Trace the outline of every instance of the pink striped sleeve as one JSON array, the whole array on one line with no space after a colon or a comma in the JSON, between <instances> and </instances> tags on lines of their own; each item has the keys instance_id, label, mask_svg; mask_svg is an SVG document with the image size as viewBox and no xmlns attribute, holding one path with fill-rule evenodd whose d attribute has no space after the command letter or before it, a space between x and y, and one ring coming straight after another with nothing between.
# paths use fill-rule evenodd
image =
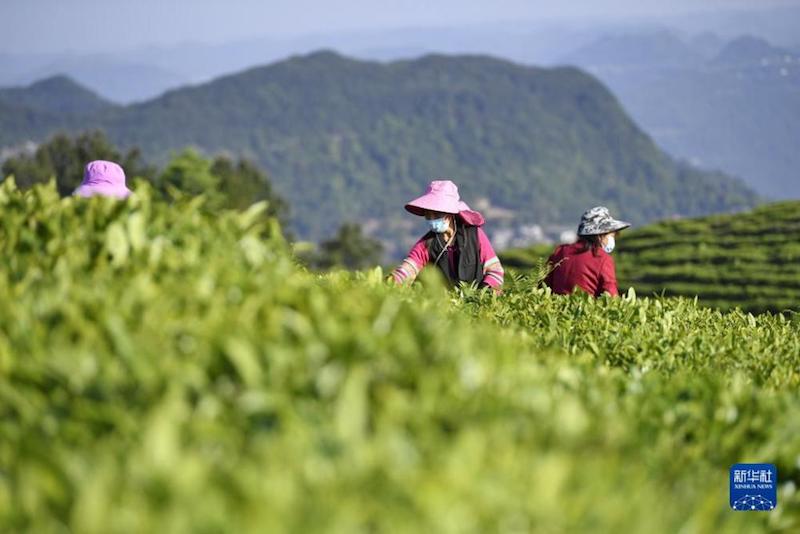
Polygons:
<instances>
[{"instance_id":1,"label":"pink striped sleeve","mask_svg":"<svg viewBox=\"0 0 800 534\"><path fill-rule=\"evenodd\" d=\"M414 280L422 269L429 261L428 249L424 239L420 239L411 249L406 257L397 268L393 271L392 275L396 283L400 284Z\"/></svg>"},{"instance_id":2,"label":"pink striped sleeve","mask_svg":"<svg viewBox=\"0 0 800 534\"><path fill-rule=\"evenodd\" d=\"M504 270L501 263L494 250L487 236L482 228L478 228L478 235L480 250L480 260L483 265L483 273L484 271L483 283L488 286L497 289L504 283Z\"/></svg>"}]
</instances>

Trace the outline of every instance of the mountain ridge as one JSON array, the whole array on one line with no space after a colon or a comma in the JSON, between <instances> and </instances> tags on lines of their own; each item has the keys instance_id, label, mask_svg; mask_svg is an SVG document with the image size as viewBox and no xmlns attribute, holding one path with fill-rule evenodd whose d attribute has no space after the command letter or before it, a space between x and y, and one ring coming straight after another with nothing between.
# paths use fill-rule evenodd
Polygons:
<instances>
[{"instance_id":1,"label":"mountain ridge","mask_svg":"<svg viewBox=\"0 0 800 534\"><path fill-rule=\"evenodd\" d=\"M24 87L0 88L0 100L18 107L25 107L39 111L66 114L93 114L112 108L114 104L105 99L67 75L60 74L48 77L34 82Z\"/></svg>"},{"instance_id":2,"label":"mountain ridge","mask_svg":"<svg viewBox=\"0 0 800 534\"><path fill-rule=\"evenodd\" d=\"M107 110L84 120L86 127L101 127L122 147L140 146L149 157L162 162L174 151L190 144L209 153L229 152L257 160L273 177L277 190L292 204L298 236L317 239L330 235L338 224L347 220L375 220L383 237L410 234L414 224L402 211L403 203L436 177L450 177L460 184L465 199L487 198L494 205L514 211L517 223L572 222L588 206L603 203L634 222L675 215L693 215L750 207L758 198L741 183L719 173L703 172L671 160L626 116L615 96L595 78L574 67L545 68L525 66L487 56L430 54L418 59L381 63L352 59L331 51L319 51L167 93L146 102Z\"/></svg>"}]
</instances>

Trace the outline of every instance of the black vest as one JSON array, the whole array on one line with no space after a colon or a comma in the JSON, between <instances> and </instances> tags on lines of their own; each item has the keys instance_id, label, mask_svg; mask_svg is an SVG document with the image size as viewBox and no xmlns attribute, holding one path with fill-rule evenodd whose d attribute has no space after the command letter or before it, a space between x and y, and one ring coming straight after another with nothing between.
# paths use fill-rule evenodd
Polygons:
<instances>
[{"instance_id":1,"label":"black vest","mask_svg":"<svg viewBox=\"0 0 800 534\"><path fill-rule=\"evenodd\" d=\"M444 244L443 239L432 231L426 234L425 238L430 261L432 262L439 258L437 265L439 269L445 276L452 287L461 282L479 284L483 277L483 264L480 260L480 250L477 226L458 226L454 242L455 252L456 273L451 271L447 251L443 252Z\"/></svg>"}]
</instances>

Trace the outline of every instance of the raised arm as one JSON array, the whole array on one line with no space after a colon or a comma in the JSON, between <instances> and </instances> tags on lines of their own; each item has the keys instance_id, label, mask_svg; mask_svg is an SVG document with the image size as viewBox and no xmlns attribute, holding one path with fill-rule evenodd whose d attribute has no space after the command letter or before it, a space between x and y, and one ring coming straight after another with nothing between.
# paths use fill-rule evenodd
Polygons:
<instances>
[{"instance_id":1,"label":"raised arm","mask_svg":"<svg viewBox=\"0 0 800 534\"><path fill-rule=\"evenodd\" d=\"M411 283L417 277L419 273L429 260L428 250L424 239L420 239L411 249L405 259L396 267L392 273L392 277L397 284Z\"/></svg>"}]
</instances>

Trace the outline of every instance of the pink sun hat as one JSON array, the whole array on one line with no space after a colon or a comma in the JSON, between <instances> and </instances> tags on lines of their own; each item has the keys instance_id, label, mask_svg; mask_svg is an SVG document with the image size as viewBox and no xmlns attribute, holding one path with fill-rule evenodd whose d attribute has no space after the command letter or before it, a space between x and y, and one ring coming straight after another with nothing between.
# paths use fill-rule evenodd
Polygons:
<instances>
[{"instance_id":1,"label":"pink sun hat","mask_svg":"<svg viewBox=\"0 0 800 534\"><path fill-rule=\"evenodd\" d=\"M409 202L405 205L405 209L414 215L423 216L427 210L453 214L457 214L466 208L466 204L461 201L456 184L449 180L435 180L430 183L425 194Z\"/></svg>"},{"instance_id":2,"label":"pink sun hat","mask_svg":"<svg viewBox=\"0 0 800 534\"><path fill-rule=\"evenodd\" d=\"M126 179L124 171L121 166L113 162L101 160L96 160L87 164L85 169L83 181L73 194L82 197L91 197L96 195L119 198L127 198L131 193L126 184Z\"/></svg>"}]
</instances>

